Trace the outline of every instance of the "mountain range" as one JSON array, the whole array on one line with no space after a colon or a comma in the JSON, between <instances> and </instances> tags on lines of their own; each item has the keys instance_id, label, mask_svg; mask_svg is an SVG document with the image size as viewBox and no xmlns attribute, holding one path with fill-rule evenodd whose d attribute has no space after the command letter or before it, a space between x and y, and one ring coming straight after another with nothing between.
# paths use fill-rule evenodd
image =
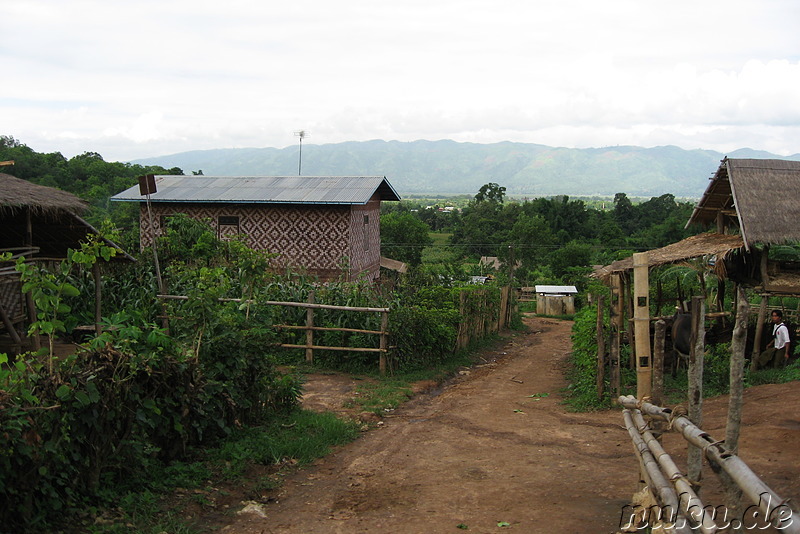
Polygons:
<instances>
[{"instance_id":1,"label":"mountain range","mask_svg":"<svg viewBox=\"0 0 800 534\"><path fill-rule=\"evenodd\" d=\"M201 171L206 175L242 176L267 175L297 175L300 170L304 176L385 176L401 195L443 196L476 193L483 184L494 182L506 188L508 196L537 197L564 194L572 196L612 196L621 191L632 197L650 197L670 193L682 198L699 198L723 157L800 160L800 153L785 157L745 148L725 154L709 150L687 150L674 146L653 147L617 146L598 148L564 148L525 143L505 142L488 144L464 143L448 140L408 142L374 140L370 141L302 146L302 162L299 146L283 148L240 148L193 151L136 160L131 163L181 168L187 173Z\"/></svg>"}]
</instances>

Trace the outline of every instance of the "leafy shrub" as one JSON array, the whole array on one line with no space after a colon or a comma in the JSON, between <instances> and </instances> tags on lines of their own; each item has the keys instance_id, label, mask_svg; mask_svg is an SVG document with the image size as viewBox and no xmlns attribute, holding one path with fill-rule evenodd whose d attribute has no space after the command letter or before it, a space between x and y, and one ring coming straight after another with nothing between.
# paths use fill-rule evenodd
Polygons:
<instances>
[{"instance_id":1,"label":"leafy shrub","mask_svg":"<svg viewBox=\"0 0 800 534\"><path fill-rule=\"evenodd\" d=\"M98 500L101 488L145 467L154 458L170 459L184 457L190 446L210 443L244 423L257 423L272 413L283 412L296 406L301 384L294 376L278 376L271 359L253 347L264 347L258 330L238 330L235 336L214 338L208 343L210 351L199 358L159 330L148 326L116 325L93 342L93 349L57 361L53 374L44 372L43 364L32 358L9 365L4 355L0 360L0 468L0 522L13 529L34 528L63 512Z\"/></svg>"}]
</instances>

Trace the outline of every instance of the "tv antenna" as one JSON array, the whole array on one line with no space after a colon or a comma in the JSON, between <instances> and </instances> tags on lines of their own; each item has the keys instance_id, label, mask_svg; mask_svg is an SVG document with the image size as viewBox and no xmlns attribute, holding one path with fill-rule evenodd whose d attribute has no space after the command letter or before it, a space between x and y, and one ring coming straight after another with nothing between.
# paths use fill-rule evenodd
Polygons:
<instances>
[{"instance_id":1,"label":"tv antenna","mask_svg":"<svg viewBox=\"0 0 800 534\"><path fill-rule=\"evenodd\" d=\"M295 136L299 137L300 145L299 157L298 170L298 176L302 175L301 174L302 156L302 142L304 138L309 136L311 134L305 130L294 131Z\"/></svg>"}]
</instances>

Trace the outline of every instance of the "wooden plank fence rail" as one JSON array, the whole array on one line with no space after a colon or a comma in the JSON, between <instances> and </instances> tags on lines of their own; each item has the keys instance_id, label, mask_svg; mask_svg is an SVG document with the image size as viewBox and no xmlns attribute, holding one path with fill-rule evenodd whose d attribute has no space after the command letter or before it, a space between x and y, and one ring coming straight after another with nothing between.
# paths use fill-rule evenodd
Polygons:
<instances>
[{"instance_id":1,"label":"wooden plank fence rail","mask_svg":"<svg viewBox=\"0 0 800 534\"><path fill-rule=\"evenodd\" d=\"M282 324L280 325L272 325L276 328L283 329L306 330L308 329L316 331L333 331L357 333L376 334L382 334L384 331L374 330L369 330L349 328L327 327L311 327L296 325L286 325Z\"/></svg>"},{"instance_id":2,"label":"wooden plank fence rail","mask_svg":"<svg viewBox=\"0 0 800 534\"><path fill-rule=\"evenodd\" d=\"M379 352L379 367L381 375L385 375L387 367L388 341L388 320L389 308L358 307L318 304L314 302L314 296L312 291L307 302L267 301L257 301L262 304L267 305L306 308L306 325L273 325L276 329L302 330L306 331L306 344L294 344L280 343L279 347L305 349L307 363L313 363L313 350L324 350L358 352ZM381 313L381 330L371 330L331 327L314 326L314 311L319 309L335 310L366 313ZM379 336L379 348L346 347L314 345L314 331L334 331L373 334ZM158 297L165 300L189 300L189 296L159 294ZM253 300L234 298L217 298L221 302L234 302L251 304L257 302Z\"/></svg>"},{"instance_id":3,"label":"wooden plank fence rail","mask_svg":"<svg viewBox=\"0 0 800 534\"><path fill-rule=\"evenodd\" d=\"M800 521L797 521L797 510L793 510L788 503L788 499L783 499L772 490L735 454L724 446L724 442L715 440L708 434L695 425L685 416L647 402L642 402L631 396L619 396L618 403L631 412L634 420L638 420L642 413L651 417L668 421L670 428L680 433L689 443L702 450L705 457L728 475L730 479L761 512L763 518L777 529L787 534L800 534ZM706 530L710 529L711 525L706 525ZM640 425L639 432L644 431Z\"/></svg>"}]
</instances>

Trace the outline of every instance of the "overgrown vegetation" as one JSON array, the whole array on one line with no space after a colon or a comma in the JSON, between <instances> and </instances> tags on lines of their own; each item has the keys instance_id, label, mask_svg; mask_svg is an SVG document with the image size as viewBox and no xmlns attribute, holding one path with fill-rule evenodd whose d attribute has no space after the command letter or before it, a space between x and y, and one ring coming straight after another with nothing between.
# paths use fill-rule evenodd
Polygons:
<instances>
[{"instance_id":1,"label":"overgrown vegetation","mask_svg":"<svg viewBox=\"0 0 800 534\"><path fill-rule=\"evenodd\" d=\"M390 366L395 374L446 367L453 358L460 323L466 319L483 325L498 314L499 288L495 286L422 287L402 282L385 294L368 284L338 282L322 285L300 274L275 275L268 268L270 255L251 250L238 241L220 241L205 223L180 216L169 219L167 234L158 243L168 292L188 298L159 305L154 299L157 289L150 251L141 254L135 264L116 264L104 275L104 310L121 310L104 317L102 333L89 340L82 351L59 359L52 350L54 340L77 324L93 322L93 282L87 271L97 261L111 259L112 254L99 239L74 252L53 271L21 259L17 264L27 290L33 291L41 312L30 333L46 335L50 349L47 354L25 354L12 361L2 356L0 371L0 522L15 530L42 530L54 520L101 508L116 499L131 503L134 517L138 506L151 507L151 500L123 494L132 479L154 494L160 491L155 482L141 479L141 472L181 471L212 448L235 449L244 463L268 464L287 458L299 464L322 453L325 447L355 436L350 430L327 433L324 427L342 425L314 417L303 422L294 411L303 388L300 375L278 373L277 362L298 363L304 353L281 350L278 343L302 343L299 331L274 328L281 324L303 324L305 312L294 308L265 305L265 301L305 301L313 290L316 302L347 306L389 307L394 310L389 325L394 356ZM318 367L375 373L378 359L370 352L314 351ZM391 409L408 396L407 382L403 378L381 381L363 396L367 412ZM318 309L315 323L325 327L380 330L380 315ZM333 346L376 347L377 336L357 332L319 331L316 343ZM296 433L279 444L281 433L272 423L282 417L292 418L288 424L315 440L298 439ZM169 331L161 326L161 314L169 316ZM257 430L271 424L269 433Z\"/></svg>"},{"instance_id":2,"label":"overgrown vegetation","mask_svg":"<svg viewBox=\"0 0 800 534\"><path fill-rule=\"evenodd\" d=\"M574 411L589 411L611 407L610 389L607 374L603 399L598 398L596 385L597 369L597 353L596 330L597 310L596 306L587 306L576 313L572 336L573 350L570 361L569 381L566 402ZM711 397L729 393L730 343L714 343L707 343L704 364L703 382L704 396ZM781 383L800 379L800 360L795 360L783 368L751 371L748 361L745 366L745 387L770 383ZM685 369L673 376L669 370L665 371L665 396L668 403L685 403L685 395L688 387ZM631 347L623 343L621 347L621 395L636 394L636 371L628 365Z\"/></svg>"}]
</instances>

